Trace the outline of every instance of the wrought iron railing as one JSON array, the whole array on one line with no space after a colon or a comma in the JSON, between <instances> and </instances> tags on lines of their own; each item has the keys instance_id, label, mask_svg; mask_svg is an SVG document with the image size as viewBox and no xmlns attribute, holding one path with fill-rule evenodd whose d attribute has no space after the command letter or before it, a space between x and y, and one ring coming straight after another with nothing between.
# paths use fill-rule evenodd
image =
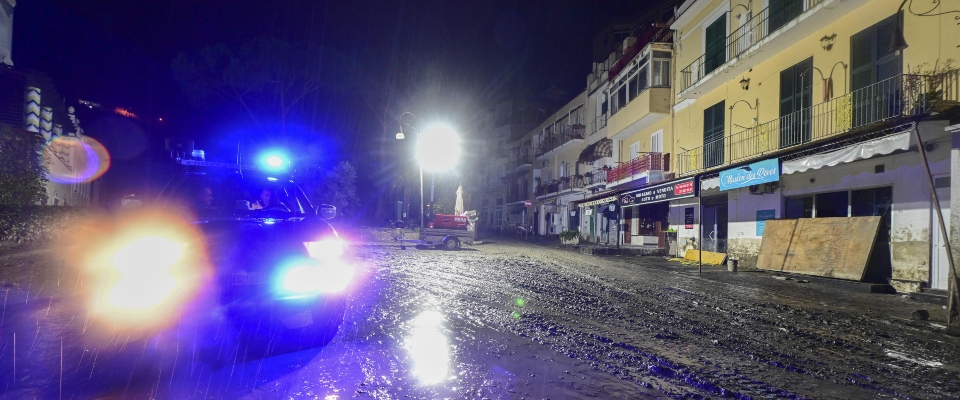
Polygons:
<instances>
[{"instance_id":1,"label":"wrought iron railing","mask_svg":"<svg viewBox=\"0 0 960 400\"><path fill-rule=\"evenodd\" d=\"M558 134L548 136L537 148L536 156L539 157L573 140L580 140L584 139L584 125L578 124L573 125L565 125Z\"/></svg>"},{"instance_id":2,"label":"wrought iron railing","mask_svg":"<svg viewBox=\"0 0 960 400\"><path fill-rule=\"evenodd\" d=\"M626 179L650 170L665 170L669 165L669 154L659 153L645 153L627 162L621 163L609 171L606 178L611 182L615 182L621 180Z\"/></svg>"},{"instance_id":3,"label":"wrought iron railing","mask_svg":"<svg viewBox=\"0 0 960 400\"><path fill-rule=\"evenodd\" d=\"M591 124L591 135L598 132L601 129L606 127L607 123L607 116L604 114L599 115Z\"/></svg>"},{"instance_id":4,"label":"wrought iron railing","mask_svg":"<svg viewBox=\"0 0 960 400\"><path fill-rule=\"evenodd\" d=\"M546 196L552 194L554 194L560 191L560 187L561 181L552 181L547 183L536 186L535 191L535 195L538 197Z\"/></svg>"},{"instance_id":5,"label":"wrought iron railing","mask_svg":"<svg viewBox=\"0 0 960 400\"><path fill-rule=\"evenodd\" d=\"M937 75L898 75L846 94L724 137L710 141L699 147L678 154L677 167L679 175L691 174L710 168L733 163L832 137L898 118L922 115L939 106L954 105L960 100L960 75L956 72Z\"/></svg>"},{"instance_id":6,"label":"wrought iron railing","mask_svg":"<svg viewBox=\"0 0 960 400\"><path fill-rule=\"evenodd\" d=\"M604 169L595 169L597 170L590 171L584 174L584 185L589 186L599 184L603 184L607 182L608 171Z\"/></svg>"},{"instance_id":7,"label":"wrought iron railing","mask_svg":"<svg viewBox=\"0 0 960 400\"><path fill-rule=\"evenodd\" d=\"M681 92L696 84L706 76L732 59L738 57L753 46L777 31L824 1L825 0L788 0L786 4L772 11L770 7L763 9L726 37L724 49L709 49L680 72L680 88Z\"/></svg>"}]
</instances>

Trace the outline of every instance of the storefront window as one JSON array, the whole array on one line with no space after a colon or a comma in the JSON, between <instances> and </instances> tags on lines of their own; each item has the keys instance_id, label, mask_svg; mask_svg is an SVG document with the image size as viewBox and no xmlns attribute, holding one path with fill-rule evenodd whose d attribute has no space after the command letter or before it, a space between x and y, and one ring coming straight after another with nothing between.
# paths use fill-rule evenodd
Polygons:
<instances>
[{"instance_id":1,"label":"storefront window","mask_svg":"<svg viewBox=\"0 0 960 400\"><path fill-rule=\"evenodd\" d=\"M848 217L848 202L849 196L847 191L840 192L823 193L815 195L816 218L838 217Z\"/></svg>"}]
</instances>

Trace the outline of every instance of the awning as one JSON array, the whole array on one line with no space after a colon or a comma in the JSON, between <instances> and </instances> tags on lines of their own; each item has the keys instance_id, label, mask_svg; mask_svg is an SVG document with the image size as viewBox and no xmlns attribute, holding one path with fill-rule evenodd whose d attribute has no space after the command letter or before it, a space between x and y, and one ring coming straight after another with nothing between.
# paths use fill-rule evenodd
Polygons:
<instances>
[{"instance_id":1,"label":"awning","mask_svg":"<svg viewBox=\"0 0 960 400\"><path fill-rule=\"evenodd\" d=\"M707 190L712 189L719 188L720 184L719 177L703 179L700 182L700 190Z\"/></svg>"},{"instance_id":2,"label":"awning","mask_svg":"<svg viewBox=\"0 0 960 400\"><path fill-rule=\"evenodd\" d=\"M910 131L852 145L834 151L782 162L782 171L783 175L819 169L828 166L833 166L854 161L892 153L896 151L909 149L910 143Z\"/></svg>"},{"instance_id":3,"label":"awning","mask_svg":"<svg viewBox=\"0 0 960 400\"><path fill-rule=\"evenodd\" d=\"M594 162L602 158L612 156L612 140L608 138L603 138L598 141L585 147L578 157L578 162L585 164Z\"/></svg>"},{"instance_id":4,"label":"awning","mask_svg":"<svg viewBox=\"0 0 960 400\"><path fill-rule=\"evenodd\" d=\"M588 198L583 200L579 202L575 202L577 207L588 207L596 205L604 204L617 201L619 196L618 192L614 192L610 193L606 193L592 198Z\"/></svg>"}]
</instances>

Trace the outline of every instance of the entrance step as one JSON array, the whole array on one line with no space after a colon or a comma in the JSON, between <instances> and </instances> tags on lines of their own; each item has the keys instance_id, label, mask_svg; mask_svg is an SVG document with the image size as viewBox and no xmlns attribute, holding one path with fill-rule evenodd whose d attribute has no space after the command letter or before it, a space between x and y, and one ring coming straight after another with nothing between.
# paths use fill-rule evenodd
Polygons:
<instances>
[{"instance_id":1,"label":"entrance step","mask_svg":"<svg viewBox=\"0 0 960 400\"><path fill-rule=\"evenodd\" d=\"M910 297L919 301L930 304L944 305L948 305L948 293L946 290L930 289L924 289L920 292L909 293Z\"/></svg>"},{"instance_id":2,"label":"entrance step","mask_svg":"<svg viewBox=\"0 0 960 400\"><path fill-rule=\"evenodd\" d=\"M622 247L618 248L614 246L590 246L578 245L578 250L581 254L585 254L601 256L613 255L628 256L657 256L662 257L667 255L667 249L655 248L627 247Z\"/></svg>"}]
</instances>

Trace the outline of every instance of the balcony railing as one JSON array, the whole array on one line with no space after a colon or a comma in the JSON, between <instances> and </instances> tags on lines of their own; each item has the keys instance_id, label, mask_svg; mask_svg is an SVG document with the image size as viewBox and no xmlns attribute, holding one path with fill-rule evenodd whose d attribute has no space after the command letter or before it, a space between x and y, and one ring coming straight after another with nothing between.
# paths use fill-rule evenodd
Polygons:
<instances>
[{"instance_id":1,"label":"balcony railing","mask_svg":"<svg viewBox=\"0 0 960 400\"><path fill-rule=\"evenodd\" d=\"M608 81L613 81L616 77L633 59L646 45L653 41L661 39L664 33L668 28L662 27L649 26L641 32L634 44L626 48L623 53L619 56L617 61L611 67L608 76Z\"/></svg>"},{"instance_id":2,"label":"balcony railing","mask_svg":"<svg viewBox=\"0 0 960 400\"><path fill-rule=\"evenodd\" d=\"M604 169L595 169L597 170L590 171L584 174L584 185L589 186L599 184L603 184L607 182L608 171Z\"/></svg>"},{"instance_id":3,"label":"balcony railing","mask_svg":"<svg viewBox=\"0 0 960 400\"><path fill-rule=\"evenodd\" d=\"M678 154L677 167L679 175L686 175L710 168L729 164L840 135L898 118L922 115L937 107L955 105L960 98L960 75L956 72L937 75L917 75L907 74L895 76L830 100L706 143L702 146Z\"/></svg>"},{"instance_id":4,"label":"balcony railing","mask_svg":"<svg viewBox=\"0 0 960 400\"><path fill-rule=\"evenodd\" d=\"M532 166L533 160L532 155L528 154L520 154L516 155L508 161L506 166L506 170L511 172L515 171L521 167L521 166L528 165Z\"/></svg>"},{"instance_id":5,"label":"balcony railing","mask_svg":"<svg viewBox=\"0 0 960 400\"><path fill-rule=\"evenodd\" d=\"M627 162L622 163L608 172L607 177L608 181L614 182L632 177L653 170L666 170L669 165L669 154L659 153L645 153Z\"/></svg>"},{"instance_id":6,"label":"balcony railing","mask_svg":"<svg viewBox=\"0 0 960 400\"><path fill-rule=\"evenodd\" d=\"M573 140L577 139L581 140L584 139L584 134L585 126L578 124L574 125L565 125L559 134L551 135L549 136L537 147L536 156L539 157Z\"/></svg>"},{"instance_id":7,"label":"balcony railing","mask_svg":"<svg viewBox=\"0 0 960 400\"><path fill-rule=\"evenodd\" d=\"M765 39L789 23L824 1L825 0L787 0L783 6L773 10L769 7L762 10L725 38L725 47L709 49L681 71L680 84L680 93L701 81L705 76L722 66L732 59L738 57L753 46Z\"/></svg>"},{"instance_id":8,"label":"balcony railing","mask_svg":"<svg viewBox=\"0 0 960 400\"><path fill-rule=\"evenodd\" d=\"M601 129L606 127L607 123L607 117L604 113L595 119L591 124L591 135L598 132Z\"/></svg>"}]
</instances>

